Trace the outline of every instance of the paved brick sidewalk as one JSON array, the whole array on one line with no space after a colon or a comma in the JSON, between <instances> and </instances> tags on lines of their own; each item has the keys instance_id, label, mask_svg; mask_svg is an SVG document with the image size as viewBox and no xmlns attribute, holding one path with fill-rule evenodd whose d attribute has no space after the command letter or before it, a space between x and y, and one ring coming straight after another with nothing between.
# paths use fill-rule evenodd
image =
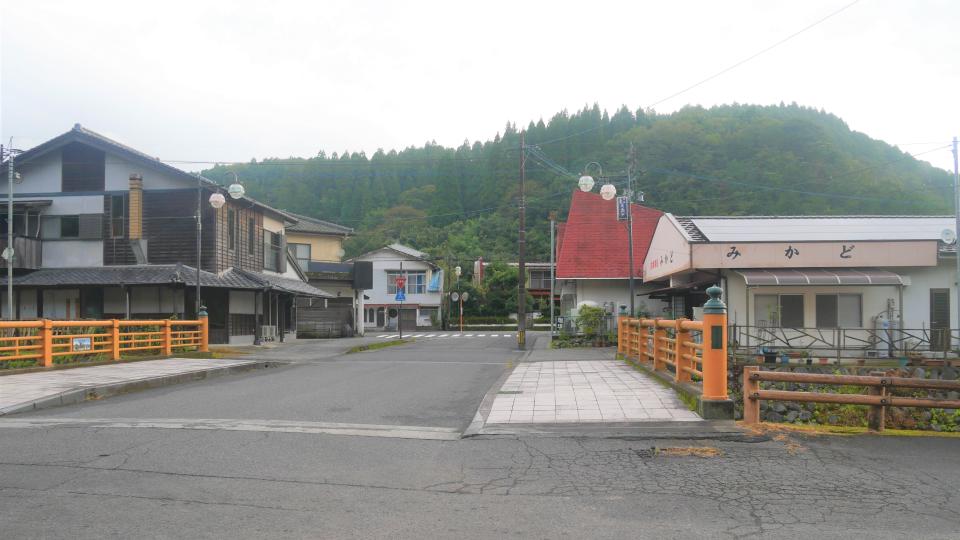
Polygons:
<instances>
[{"instance_id":1,"label":"paved brick sidewalk","mask_svg":"<svg viewBox=\"0 0 960 540\"><path fill-rule=\"evenodd\" d=\"M261 362L250 360L203 359L166 359L39 372L0 376L0 415L59 404L58 399L64 403L82 401L83 397L80 393L88 389L113 387L193 374L253 366Z\"/></svg>"},{"instance_id":2,"label":"paved brick sidewalk","mask_svg":"<svg viewBox=\"0 0 960 540\"><path fill-rule=\"evenodd\" d=\"M675 393L621 362L613 360L586 360L524 363L517 366L494 399L487 423L540 423L678 421L693 422L703 420L687 408Z\"/></svg>"}]
</instances>

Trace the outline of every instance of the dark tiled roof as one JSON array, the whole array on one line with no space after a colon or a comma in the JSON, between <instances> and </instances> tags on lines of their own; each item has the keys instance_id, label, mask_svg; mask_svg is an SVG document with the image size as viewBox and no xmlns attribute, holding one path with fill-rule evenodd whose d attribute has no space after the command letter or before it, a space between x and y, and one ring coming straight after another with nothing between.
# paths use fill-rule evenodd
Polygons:
<instances>
[{"instance_id":1,"label":"dark tiled roof","mask_svg":"<svg viewBox=\"0 0 960 540\"><path fill-rule=\"evenodd\" d=\"M334 223L303 215L290 212L285 212L297 220L296 224L286 227L287 231L304 233L309 234L328 234L341 235L345 236L353 233L354 229Z\"/></svg>"},{"instance_id":2,"label":"dark tiled roof","mask_svg":"<svg viewBox=\"0 0 960 540\"><path fill-rule=\"evenodd\" d=\"M691 240L696 241L706 241L708 240L702 232L694 223L692 218L688 217L675 217L676 220L684 230Z\"/></svg>"},{"instance_id":3,"label":"dark tiled roof","mask_svg":"<svg viewBox=\"0 0 960 540\"><path fill-rule=\"evenodd\" d=\"M178 265L141 265L65 268L45 268L14 278L14 285L21 287L80 286L87 285L159 285L182 284L186 286L196 286L196 269L189 266ZM302 281L271 274L232 269L217 274L201 270L200 277L201 286L210 287L253 290L272 289L303 296L331 297L334 296ZM6 284L6 279L0 279L0 283Z\"/></svg>"}]
</instances>

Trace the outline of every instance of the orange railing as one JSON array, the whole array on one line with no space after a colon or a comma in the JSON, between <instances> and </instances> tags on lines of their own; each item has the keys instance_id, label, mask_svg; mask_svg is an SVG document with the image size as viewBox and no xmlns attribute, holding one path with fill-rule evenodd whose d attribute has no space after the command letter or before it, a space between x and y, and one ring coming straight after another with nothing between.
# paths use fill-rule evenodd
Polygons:
<instances>
[{"instance_id":1,"label":"orange railing","mask_svg":"<svg viewBox=\"0 0 960 540\"><path fill-rule=\"evenodd\" d=\"M671 373L675 383L687 385L701 395L702 399L708 401L728 401L727 384L727 339L726 308L720 300L721 289L713 287L707 291L711 298L704 306L703 321L659 319L649 319L622 317L618 319L618 353L639 363L648 365L653 371ZM703 383L698 386L692 383Z\"/></svg>"},{"instance_id":2,"label":"orange railing","mask_svg":"<svg viewBox=\"0 0 960 540\"><path fill-rule=\"evenodd\" d=\"M0 321L0 362L35 360L36 366L51 367L55 358L99 355L111 360L120 360L124 353L142 351L168 356L185 350L208 351L209 332L207 318L203 317L198 320L100 320L65 321L42 320L30 321Z\"/></svg>"}]
</instances>

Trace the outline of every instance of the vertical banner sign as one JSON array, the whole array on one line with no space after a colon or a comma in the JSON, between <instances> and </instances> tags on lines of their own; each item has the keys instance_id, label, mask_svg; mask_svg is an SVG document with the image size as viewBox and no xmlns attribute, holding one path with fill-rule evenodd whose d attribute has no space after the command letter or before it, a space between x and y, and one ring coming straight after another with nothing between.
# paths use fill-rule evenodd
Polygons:
<instances>
[{"instance_id":1,"label":"vertical banner sign","mask_svg":"<svg viewBox=\"0 0 960 540\"><path fill-rule=\"evenodd\" d=\"M629 218L629 201L628 197L624 196L620 196L616 198L617 204L617 221L627 221Z\"/></svg>"}]
</instances>

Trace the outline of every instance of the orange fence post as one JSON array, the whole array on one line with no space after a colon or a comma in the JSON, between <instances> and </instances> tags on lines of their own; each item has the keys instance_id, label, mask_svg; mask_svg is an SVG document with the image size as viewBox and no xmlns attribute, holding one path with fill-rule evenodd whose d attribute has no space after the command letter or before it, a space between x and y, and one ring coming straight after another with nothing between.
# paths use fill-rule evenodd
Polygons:
<instances>
[{"instance_id":1,"label":"orange fence post","mask_svg":"<svg viewBox=\"0 0 960 540\"><path fill-rule=\"evenodd\" d=\"M42 349L42 356L40 360L43 367L51 367L53 364L52 350L53 326L53 321L46 319L43 320L43 325L40 330Z\"/></svg>"},{"instance_id":2,"label":"orange fence post","mask_svg":"<svg viewBox=\"0 0 960 540\"><path fill-rule=\"evenodd\" d=\"M750 376L760 369L756 366L745 366L743 372L742 388L743 398L743 422L748 425L760 423L760 400L753 397L755 393L759 390L759 381L753 380Z\"/></svg>"},{"instance_id":3,"label":"orange fence post","mask_svg":"<svg viewBox=\"0 0 960 540\"><path fill-rule=\"evenodd\" d=\"M727 384L727 309L721 298L723 290L715 285L706 290L710 299L705 303L703 311L703 356L702 360L703 392L700 404L700 415L706 419L733 418L733 403L728 399Z\"/></svg>"},{"instance_id":4,"label":"orange fence post","mask_svg":"<svg viewBox=\"0 0 960 540\"><path fill-rule=\"evenodd\" d=\"M666 338L666 330L659 326L659 319L654 319L653 346L653 369L656 371L663 369L663 350L662 352L663 345L662 338Z\"/></svg>"},{"instance_id":5,"label":"orange fence post","mask_svg":"<svg viewBox=\"0 0 960 540\"><path fill-rule=\"evenodd\" d=\"M625 331L626 325L626 317L622 316L618 318L618 332L617 336L618 348L618 354L623 354L627 348L626 346L628 342L628 336Z\"/></svg>"},{"instance_id":6,"label":"orange fence post","mask_svg":"<svg viewBox=\"0 0 960 540\"><path fill-rule=\"evenodd\" d=\"M692 362L682 356L689 350L683 343L691 340L689 330L683 328L682 324L686 319L681 318L675 321L675 382L679 383L691 381L691 374L683 368L686 366L692 366Z\"/></svg>"},{"instance_id":7,"label":"orange fence post","mask_svg":"<svg viewBox=\"0 0 960 540\"><path fill-rule=\"evenodd\" d=\"M163 337L162 354L166 356L172 356L172 351L171 320L163 320Z\"/></svg>"},{"instance_id":8,"label":"orange fence post","mask_svg":"<svg viewBox=\"0 0 960 540\"><path fill-rule=\"evenodd\" d=\"M112 322L111 332L112 338L111 337L112 346L112 360L116 361L120 360L121 356L120 351L120 329L119 320L115 319Z\"/></svg>"},{"instance_id":9,"label":"orange fence post","mask_svg":"<svg viewBox=\"0 0 960 540\"><path fill-rule=\"evenodd\" d=\"M646 353L649 352L649 337L648 328L643 319L639 319L638 322L637 348L638 360L641 362L646 363L648 360Z\"/></svg>"},{"instance_id":10,"label":"orange fence post","mask_svg":"<svg viewBox=\"0 0 960 540\"><path fill-rule=\"evenodd\" d=\"M207 312L205 311L205 307L201 306L201 310L198 314L198 318L200 322L200 342L198 348L200 352L209 352L209 348L208 344L209 338L209 326Z\"/></svg>"}]
</instances>

